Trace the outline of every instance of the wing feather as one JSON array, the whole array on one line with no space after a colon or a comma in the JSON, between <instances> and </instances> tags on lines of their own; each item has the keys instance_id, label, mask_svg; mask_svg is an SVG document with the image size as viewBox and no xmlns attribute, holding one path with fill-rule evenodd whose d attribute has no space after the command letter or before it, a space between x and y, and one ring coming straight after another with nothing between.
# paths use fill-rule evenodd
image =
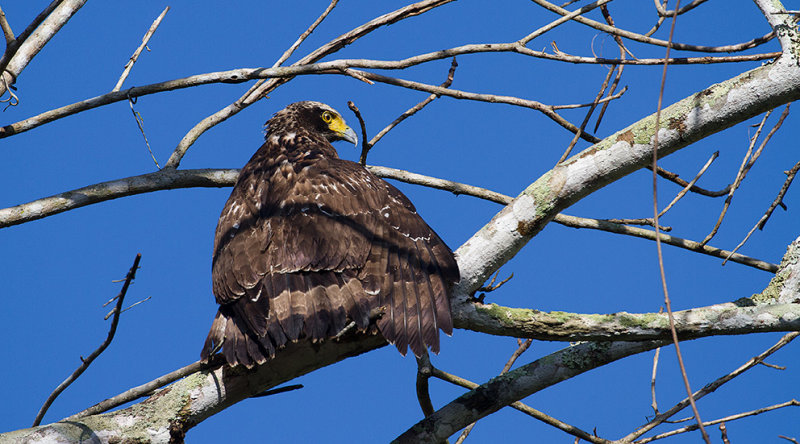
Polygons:
<instances>
[{"instance_id":1,"label":"wing feather","mask_svg":"<svg viewBox=\"0 0 800 444\"><path fill-rule=\"evenodd\" d=\"M212 271L214 295L221 306L202 351L204 360L220 343L227 363L250 366L264 362L288 342L306 338L319 341L336 335L351 320L361 332L369 328L371 310L382 306L383 314L376 322L380 332L404 354L409 347L418 356L428 347L439 352L438 330L453 332L448 299L451 287L460 277L451 251L416 212L414 206L400 191L355 163L339 159L331 146L300 127L279 137L269 137L244 168L222 212L215 237ZM270 120L270 131L277 131L278 122Z\"/></svg>"}]
</instances>

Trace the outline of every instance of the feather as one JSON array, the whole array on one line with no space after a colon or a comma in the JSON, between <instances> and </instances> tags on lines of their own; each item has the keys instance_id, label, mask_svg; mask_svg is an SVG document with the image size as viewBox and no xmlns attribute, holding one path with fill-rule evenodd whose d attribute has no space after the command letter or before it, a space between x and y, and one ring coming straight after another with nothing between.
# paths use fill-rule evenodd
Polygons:
<instances>
[{"instance_id":1,"label":"feather","mask_svg":"<svg viewBox=\"0 0 800 444\"><path fill-rule=\"evenodd\" d=\"M336 112L319 102L299 102L286 107L267 122L267 139L242 170L220 216L215 235L212 268L213 293L220 306L200 356L209 360L211 351L222 345L222 353L229 364L249 367L266 362L287 342L304 339L323 340L337 335L351 319L361 332L370 328L371 311L381 306L383 313L376 321L378 330L404 354L409 347L418 356L428 347L439 352L438 331L452 332L448 293L459 277L453 253L415 211L413 204L398 190L356 163L340 159L329 142L334 138L319 121L322 110Z\"/></svg>"}]
</instances>

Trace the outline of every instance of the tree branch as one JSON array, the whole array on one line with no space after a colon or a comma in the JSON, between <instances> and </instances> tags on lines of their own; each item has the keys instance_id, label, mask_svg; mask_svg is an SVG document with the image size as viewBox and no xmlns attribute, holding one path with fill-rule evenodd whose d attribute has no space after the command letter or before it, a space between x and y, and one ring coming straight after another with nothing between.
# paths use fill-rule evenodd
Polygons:
<instances>
[{"instance_id":1,"label":"tree branch","mask_svg":"<svg viewBox=\"0 0 800 444\"><path fill-rule=\"evenodd\" d=\"M49 10L54 5L58 3L35 30L29 36L23 32L16 40L22 41L19 46L7 60L5 56L0 62L0 70L6 82L0 82L0 96L6 93L8 85L12 85L21 72L46 44L86 2L86 0L62 0L53 2L45 11ZM35 18L34 23L42 16Z\"/></svg>"}]
</instances>

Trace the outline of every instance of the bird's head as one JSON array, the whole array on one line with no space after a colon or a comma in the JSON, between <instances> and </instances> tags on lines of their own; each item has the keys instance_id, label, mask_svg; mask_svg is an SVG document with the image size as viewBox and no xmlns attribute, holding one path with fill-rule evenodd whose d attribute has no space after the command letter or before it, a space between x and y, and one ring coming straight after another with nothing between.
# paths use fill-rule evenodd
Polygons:
<instances>
[{"instance_id":1,"label":"bird's head","mask_svg":"<svg viewBox=\"0 0 800 444\"><path fill-rule=\"evenodd\" d=\"M344 140L357 145L358 139L356 133L347 125L339 112L325 104L313 101L303 101L290 104L267 122L267 135L276 130L290 130L297 126L310 130L323 136L330 142Z\"/></svg>"}]
</instances>

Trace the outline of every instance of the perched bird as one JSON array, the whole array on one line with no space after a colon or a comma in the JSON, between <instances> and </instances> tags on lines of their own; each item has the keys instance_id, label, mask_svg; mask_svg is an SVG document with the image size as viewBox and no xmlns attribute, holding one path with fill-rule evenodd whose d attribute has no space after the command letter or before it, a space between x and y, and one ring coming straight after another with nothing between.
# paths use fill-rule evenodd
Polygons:
<instances>
[{"instance_id":1,"label":"perched bird","mask_svg":"<svg viewBox=\"0 0 800 444\"><path fill-rule=\"evenodd\" d=\"M266 362L286 343L304 338L317 341L334 337L351 322L363 332L375 321L381 334L404 355L408 347L419 357L428 347L439 352L439 329L451 335L452 327L449 299L452 286L460 277L453 253L417 213L412 203L401 192L357 163L340 159L330 142L344 140L357 144L357 137L335 109L319 102L307 101L290 104L267 122L265 141L243 169L221 214L216 231L212 267L213 291L220 306L201 354L206 361L220 346L228 364L250 367ZM382 313L376 322L369 313Z\"/></svg>"}]
</instances>

